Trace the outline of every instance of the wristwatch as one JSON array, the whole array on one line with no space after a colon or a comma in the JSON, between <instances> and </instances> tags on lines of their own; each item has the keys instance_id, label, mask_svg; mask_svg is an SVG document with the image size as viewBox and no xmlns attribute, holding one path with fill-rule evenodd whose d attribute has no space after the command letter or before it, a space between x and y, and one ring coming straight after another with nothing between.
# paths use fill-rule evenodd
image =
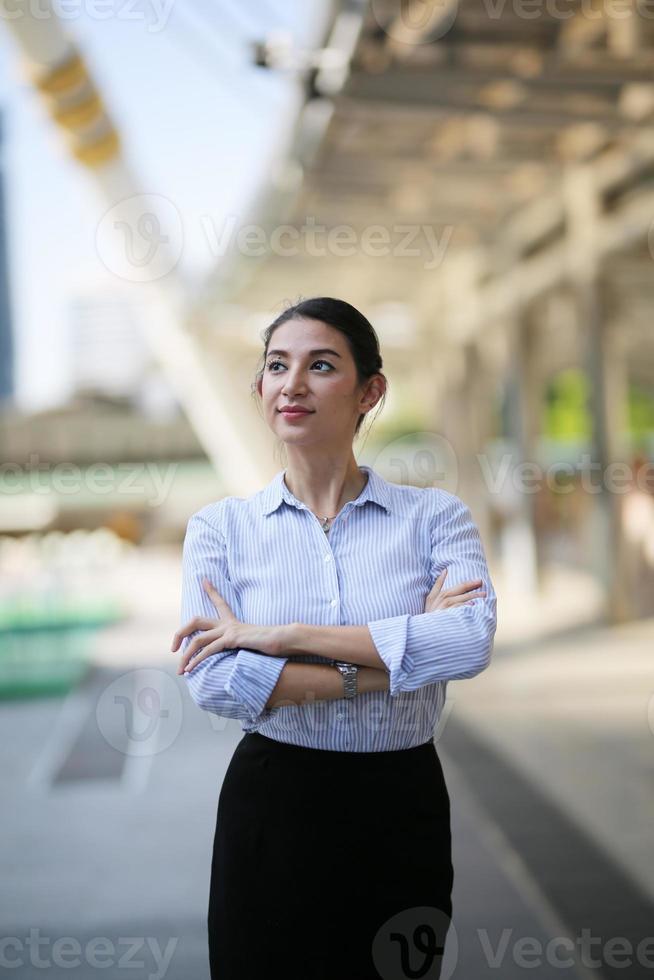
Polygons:
<instances>
[{"instance_id":1,"label":"wristwatch","mask_svg":"<svg viewBox=\"0 0 654 980\"><path fill-rule=\"evenodd\" d=\"M332 665L336 667L343 676L344 686L344 698L351 699L357 696L357 683L358 665L338 660L333 660Z\"/></svg>"}]
</instances>

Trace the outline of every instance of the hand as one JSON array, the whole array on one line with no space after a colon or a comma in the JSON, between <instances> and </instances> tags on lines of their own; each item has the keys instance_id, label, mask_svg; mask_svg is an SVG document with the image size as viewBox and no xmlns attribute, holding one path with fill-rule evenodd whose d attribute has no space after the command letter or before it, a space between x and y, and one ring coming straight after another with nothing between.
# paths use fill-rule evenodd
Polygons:
<instances>
[{"instance_id":1,"label":"hand","mask_svg":"<svg viewBox=\"0 0 654 980\"><path fill-rule=\"evenodd\" d=\"M425 612L431 612L438 609L449 608L463 604L470 604L476 598L486 595L486 592L477 590L475 595L471 595L476 586L482 585L483 580L479 579L466 582L445 591L441 591L444 580L447 573L447 567L437 578L425 601Z\"/></svg>"},{"instance_id":2,"label":"hand","mask_svg":"<svg viewBox=\"0 0 654 980\"><path fill-rule=\"evenodd\" d=\"M177 674L188 673L203 660L216 653L241 647L255 649L260 652L276 656L282 653L282 627L268 627L252 626L239 621L227 603L208 580L204 578L203 585L219 615L219 619L196 616L174 634L170 652L175 652L179 647L182 639L199 630L204 631L190 642L179 663Z\"/></svg>"}]
</instances>

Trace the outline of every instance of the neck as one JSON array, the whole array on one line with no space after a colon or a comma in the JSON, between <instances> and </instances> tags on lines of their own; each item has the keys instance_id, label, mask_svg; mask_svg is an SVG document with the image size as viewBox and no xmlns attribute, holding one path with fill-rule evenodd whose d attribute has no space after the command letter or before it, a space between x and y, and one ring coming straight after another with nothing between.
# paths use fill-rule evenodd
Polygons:
<instances>
[{"instance_id":1,"label":"neck","mask_svg":"<svg viewBox=\"0 0 654 980\"><path fill-rule=\"evenodd\" d=\"M302 502L320 519L328 518L333 520L346 503L357 498L367 483L367 473L361 470L353 457L342 464L334 463L321 464L317 473L313 467L299 466L291 464L286 468L284 479L287 487L296 498Z\"/></svg>"}]
</instances>

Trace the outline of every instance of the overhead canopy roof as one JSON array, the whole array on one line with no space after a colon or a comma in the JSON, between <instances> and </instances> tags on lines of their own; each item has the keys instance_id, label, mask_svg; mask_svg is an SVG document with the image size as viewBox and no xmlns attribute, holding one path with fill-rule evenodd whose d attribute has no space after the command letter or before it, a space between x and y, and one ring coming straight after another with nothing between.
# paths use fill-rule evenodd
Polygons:
<instances>
[{"instance_id":1,"label":"overhead canopy roof","mask_svg":"<svg viewBox=\"0 0 654 980\"><path fill-rule=\"evenodd\" d=\"M486 326L509 318L516 303L529 303L566 284L577 274L580 238L570 237L570 203L583 183L597 187L597 222L589 235L605 280L615 280L616 296L633 308L623 319L637 372L651 379L654 361L640 349L648 345L654 245L654 11L589 0L550 4L434 0L401 5L393 0L343 4L339 17L358 20L349 71L341 88L332 92L317 73L308 106L333 101L318 148L304 159L298 151L303 177L292 206L267 223L269 250L264 259L243 255L241 262L256 271L219 297L246 309L276 313L285 300L314 295L339 295L373 313L388 304L406 304L413 326L399 339L410 346L438 338L453 346L466 341ZM566 345L557 348L565 360Z\"/></svg>"}]
</instances>

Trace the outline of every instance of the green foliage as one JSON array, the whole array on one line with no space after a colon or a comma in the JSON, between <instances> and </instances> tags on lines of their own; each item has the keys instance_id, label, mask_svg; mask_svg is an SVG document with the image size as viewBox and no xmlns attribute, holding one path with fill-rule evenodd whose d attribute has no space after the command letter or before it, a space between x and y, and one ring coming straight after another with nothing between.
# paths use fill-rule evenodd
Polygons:
<instances>
[{"instance_id":1,"label":"green foliage","mask_svg":"<svg viewBox=\"0 0 654 980\"><path fill-rule=\"evenodd\" d=\"M570 369L561 372L549 381L546 391L543 418L543 434L548 437L562 441L570 441L589 438L592 430L592 421L589 404L590 392L587 376L579 369ZM628 402L627 411L628 437L634 441L640 441L654 434L654 388L650 390L631 382L628 389Z\"/></svg>"},{"instance_id":2,"label":"green foliage","mask_svg":"<svg viewBox=\"0 0 654 980\"><path fill-rule=\"evenodd\" d=\"M632 383L629 387L628 422L630 434L634 440L639 441L654 435L654 385L650 390Z\"/></svg>"},{"instance_id":3,"label":"green foliage","mask_svg":"<svg viewBox=\"0 0 654 980\"><path fill-rule=\"evenodd\" d=\"M551 379L546 389L545 402L542 419L543 434L549 438L565 441L571 441L590 438L592 428L591 418L588 401L589 397L589 385L585 373L579 369L569 369L561 372Z\"/></svg>"}]
</instances>

